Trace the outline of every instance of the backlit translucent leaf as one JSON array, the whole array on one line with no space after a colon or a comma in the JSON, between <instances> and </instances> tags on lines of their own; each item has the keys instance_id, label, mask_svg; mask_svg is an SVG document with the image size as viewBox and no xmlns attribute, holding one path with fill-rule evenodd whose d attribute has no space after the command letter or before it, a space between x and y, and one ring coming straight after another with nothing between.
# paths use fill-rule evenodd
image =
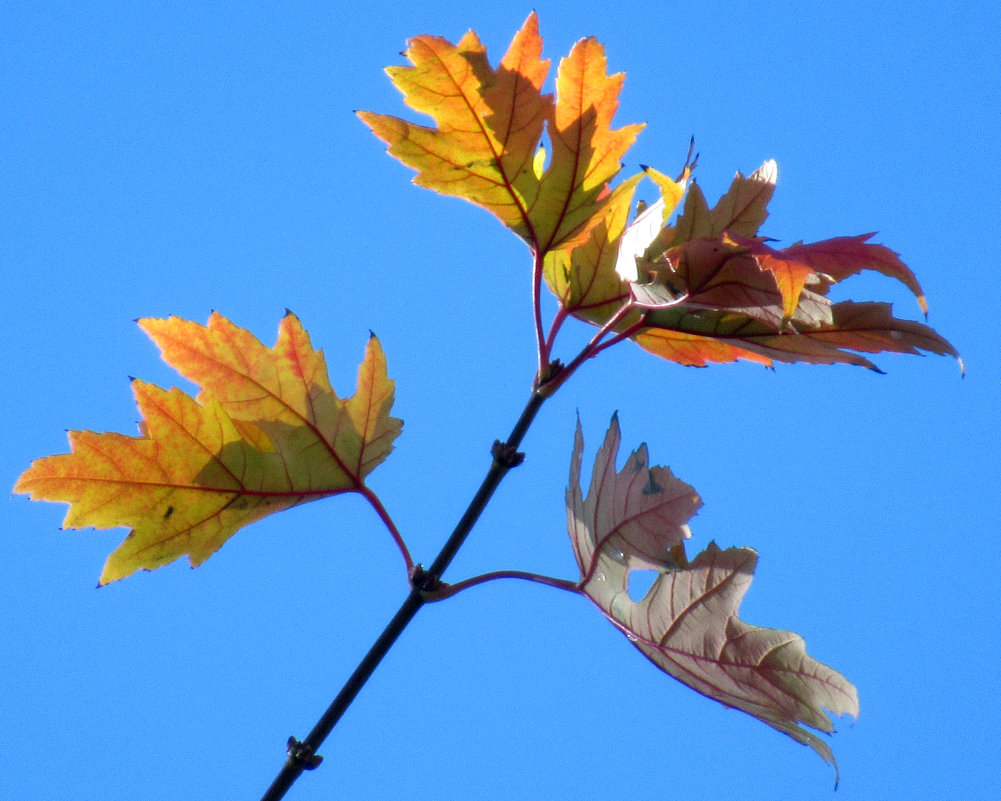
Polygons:
<instances>
[{"instance_id":1,"label":"backlit translucent leaf","mask_svg":"<svg viewBox=\"0 0 1001 801\"><path fill-rule=\"evenodd\" d=\"M391 67L386 70L409 106L432 117L435 127L422 126L392 116L363 111L358 115L389 147L389 153L417 171L414 183L446 194L462 197L492 212L540 255L584 241L591 229L599 223L608 192L607 183L620 171L620 160L643 126L611 127L623 78L622 74L607 76L603 47L593 38L580 40L558 68L556 100L541 91L549 63L540 59L542 44L534 11L528 18L496 70L488 62L485 49L472 31L455 44L431 35L413 38L405 54L413 67ZM544 130L550 141L549 152L540 148Z\"/></svg>"},{"instance_id":2,"label":"backlit translucent leaf","mask_svg":"<svg viewBox=\"0 0 1001 801\"><path fill-rule=\"evenodd\" d=\"M565 308L577 317L599 325L610 317L630 296L629 284L617 273L616 266L619 256L619 239L626 225L634 188L642 176L637 175L616 188L606 204L600 223L590 231L587 241L570 250L564 249L549 252L544 262L544 277L550 289Z\"/></svg>"},{"instance_id":3,"label":"backlit translucent leaf","mask_svg":"<svg viewBox=\"0 0 1001 801\"><path fill-rule=\"evenodd\" d=\"M696 366L747 358L770 366L774 361L853 364L877 369L862 353L881 352L957 354L948 341L924 324L895 318L886 304L832 304L826 295L832 285L866 269L900 280L914 293L923 312L928 308L921 288L912 271L889 248L869 242L870 234L776 248L757 231L767 216L767 204L773 193L777 170L774 162L768 162L746 179L739 172L727 193L710 210L699 187L691 185L680 219L658 232L640 258L630 291L633 299L674 298L668 307L648 309L638 324L635 316L622 323L642 347L669 360ZM620 242L620 265L625 253L637 251L624 234Z\"/></svg>"},{"instance_id":4,"label":"backlit translucent leaf","mask_svg":"<svg viewBox=\"0 0 1001 801\"><path fill-rule=\"evenodd\" d=\"M161 348L165 360L202 388L196 400L177 389L164 390L137 380L132 385L142 420L139 437L76 430L69 433L71 453L38 459L21 477L14 489L37 499L70 503L64 527L131 528L130 533L106 563L101 579L102 585L143 569L152 570L187 554L193 567L208 559L238 529L269 514L310 500L362 489L365 477L387 456L403 424L389 415L394 391L377 338L370 338L360 369L356 394L342 401L331 388L322 351L314 351L296 316L289 314L282 321L276 346L268 349L252 335L214 312L207 327L176 318L139 321Z\"/></svg>"}]
</instances>

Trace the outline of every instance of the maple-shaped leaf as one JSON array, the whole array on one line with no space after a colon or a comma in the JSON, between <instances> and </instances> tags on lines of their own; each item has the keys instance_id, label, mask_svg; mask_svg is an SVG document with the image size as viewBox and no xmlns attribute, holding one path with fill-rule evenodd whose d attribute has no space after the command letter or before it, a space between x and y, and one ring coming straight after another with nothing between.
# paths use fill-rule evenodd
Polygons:
<instances>
[{"instance_id":1,"label":"maple-shaped leaf","mask_svg":"<svg viewBox=\"0 0 1001 801\"><path fill-rule=\"evenodd\" d=\"M165 360L202 388L196 399L176 388L165 390L135 379L133 389L142 418L139 437L86 431L69 431L70 453L37 459L13 488L36 499L70 503L64 527L131 528L127 538L108 558L99 582L104 585L141 569L152 570L187 555L194 567L213 555L238 529L269 514L309 501L345 492L363 490L365 477L388 455L403 423L390 415L394 392L379 341L371 336L359 370L357 391L350 398L340 399L330 385L323 352L314 350L298 319L289 312L282 321L276 345L269 349L251 334L214 312L205 326L177 318L140 320L139 324L161 348Z\"/></svg>"},{"instance_id":2,"label":"maple-shaped leaf","mask_svg":"<svg viewBox=\"0 0 1001 801\"><path fill-rule=\"evenodd\" d=\"M858 716L857 691L844 677L807 655L802 638L793 633L749 625L738 617L739 605L752 579L757 554L747 547L722 550L712 543L689 563L683 546L690 533L687 522L702 504L694 490L663 467L650 467L645 445L632 453L618 472L615 464L620 442L618 422L615 417L596 456L586 498L579 485L584 440L578 422L567 493L568 529L581 575L579 588L634 645L660 669L704 695L753 716L815 750L829 763L835 763L828 743L802 725L824 732L834 731L828 713ZM629 592L630 573L636 569L657 571L658 575L642 599L634 601Z\"/></svg>"},{"instance_id":3,"label":"maple-shaped leaf","mask_svg":"<svg viewBox=\"0 0 1001 801\"><path fill-rule=\"evenodd\" d=\"M607 75L603 46L591 37L578 42L558 68L556 100L541 91L550 63L542 59L537 15L532 12L495 70L487 60L485 47L471 30L456 45L440 37L420 36L411 39L405 55L413 66L387 68L387 72L410 107L433 118L436 127L423 126L389 115L360 111L359 116L388 147L389 153L417 171L414 183L469 200L493 213L540 255L582 241L599 221L609 181L619 172L621 157L632 144L642 125L610 128L624 75ZM539 149L546 131L552 148L547 154Z\"/></svg>"},{"instance_id":4,"label":"maple-shaped leaf","mask_svg":"<svg viewBox=\"0 0 1001 801\"><path fill-rule=\"evenodd\" d=\"M923 312L928 308L917 278L892 250L869 241L873 235L849 236L778 248L759 234L777 178L776 162L770 160L747 178L738 172L729 190L711 209L697 184L690 185L682 213L675 223L655 230L646 211L622 231L617 272L628 284L633 304L644 310L642 318L628 317L618 326L649 351L681 364L703 366L709 363L747 359L771 366L774 361L854 364L877 369L862 353L886 351L906 353L931 352L959 357L952 345L925 324L896 318L887 304L832 303L826 295L833 284L867 269L898 280L914 293ZM588 320L601 326L600 317Z\"/></svg>"}]
</instances>

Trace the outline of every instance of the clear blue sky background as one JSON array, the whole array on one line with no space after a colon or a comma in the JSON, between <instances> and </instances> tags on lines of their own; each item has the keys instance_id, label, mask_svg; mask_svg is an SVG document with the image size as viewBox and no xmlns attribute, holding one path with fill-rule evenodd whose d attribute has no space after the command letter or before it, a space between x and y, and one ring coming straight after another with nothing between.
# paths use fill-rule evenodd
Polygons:
<instances>
[{"instance_id":1,"label":"clear blue sky background","mask_svg":"<svg viewBox=\"0 0 1001 801\"><path fill-rule=\"evenodd\" d=\"M917 271L931 303L930 323L953 341L969 367L965 380L950 358L878 357L888 376L848 367L726 365L699 371L670 365L625 344L588 366L546 408L524 444L528 461L510 476L447 577L509 567L573 577L563 498L577 409L591 458L615 409L628 447L641 443L704 496L692 544L751 545L760 551L759 571L741 612L748 622L801 632L812 655L844 672L860 688L862 717L832 738L843 781L805 747L660 675L585 600L536 585L494 582L422 611L327 742L322 769L299 780L290 799L684 798L689 799L984 799L997 797L999 488L998 201L998 13L994 3L915 3L561 3L537 1L548 56L557 60L584 34L604 41L612 69L628 73L617 122L648 122L627 163L676 171L694 133L700 152L699 182L715 198L733 175L775 157L781 174L765 232L785 242L875 231ZM407 113L383 71L413 34L480 32L496 62L531 8L528 4L428 2L399 5L280 4L266 11L243 4L27 3L7 8L0 31L0 243L4 299L3 480L9 487L35 457L66 451L65 428L136 432L128 375L171 385L178 380L132 320L174 314L201 321L215 308L271 344L285 307L295 311L327 354L336 387L348 393L370 328L383 340L406 428L396 451L371 479L419 558L428 563L456 521L528 394L534 359L526 249L481 209L418 189L351 112L358 108ZM359 499L337 498L287 512L242 531L197 572L183 562L94 590L101 565L125 531L59 531L65 508L15 497L1 503L4 557L0 564L0 796L21 799L257 799L281 765L287 735L304 736L407 592L399 558L375 516ZM854 278L841 297L893 300L900 315L919 315L906 289L880 278ZM579 326L563 344L565 358L590 334Z\"/></svg>"}]
</instances>

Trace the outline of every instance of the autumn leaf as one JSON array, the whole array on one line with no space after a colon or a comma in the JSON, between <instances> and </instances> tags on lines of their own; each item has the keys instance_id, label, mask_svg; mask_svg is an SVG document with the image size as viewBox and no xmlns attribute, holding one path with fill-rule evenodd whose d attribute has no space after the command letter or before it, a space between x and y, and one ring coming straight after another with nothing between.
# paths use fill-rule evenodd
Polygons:
<instances>
[{"instance_id":1,"label":"autumn leaf","mask_svg":"<svg viewBox=\"0 0 1001 801\"><path fill-rule=\"evenodd\" d=\"M237 530L272 513L312 500L351 491L364 491L364 478L387 457L403 423L389 416L395 391L377 338L370 338L359 372L357 392L342 401L330 385L323 352L314 350L298 319L289 312L282 321L276 346L269 349L248 332L213 312L206 327L177 318L140 320L139 324L160 347L165 360L202 388L197 397L134 380L133 389L142 419L139 436L70 430L71 453L38 459L18 480L14 490L40 500L69 502L64 526L68 528L127 526L132 530L107 561L99 583L106 584L141 569L152 570L187 555L195 567L215 553Z\"/></svg>"},{"instance_id":2,"label":"autumn leaf","mask_svg":"<svg viewBox=\"0 0 1001 801\"><path fill-rule=\"evenodd\" d=\"M650 466L645 445L632 453L621 470L615 471L621 433L615 416L596 456L586 499L579 485L584 441L578 422L567 493L568 529L581 576L578 587L632 643L660 669L704 695L753 716L815 750L827 762L835 764L829 744L803 726L829 733L834 729L827 713L858 716L857 691L844 677L807 655L802 637L789 632L752 626L738 617L739 605L751 582L757 555L750 548L721 549L712 543L689 563L683 546L690 533L688 522L702 503L693 489L665 468ZM656 570L656 580L639 601L629 594L630 574L636 570Z\"/></svg>"},{"instance_id":3,"label":"autumn leaf","mask_svg":"<svg viewBox=\"0 0 1001 801\"><path fill-rule=\"evenodd\" d=\"M420 36L411 39L405 55L413 66L387 68L387 72L410 107L433 118L436 127L423 126L392 116L360 110L358 115L388 147L389 153L416 170L415 184L446 194L461 197L492 212L540 255L581 242L599 222L610 180L618 173L622 156L631 145L643 125L611 128L624 75L607 75L603 46L593 38L581 39L558 67L556 99L541 92L550 62L542 59L537 14L531 13L496 69L488 63L485 47L471 30L456 45L440 37ZM540 151L544 133L548 135L550 151Z\"/></svg>"},{"instance_id":4,"label":"autumn leaf","mask_svg":"<svg viewBox=\"0 0 1001 801\"><path fill-rule=\"evenodd\" d=\"M847 363L878 369L863 353L889 352L912 353L928 352L959 357L952 345L927 325L894 317L888 304L832 303L827 296L832 285L867 269L901 281L914 294L923 313L928 306L917 278L892 250L869 241L873 235L848 236L778 249L759 233L778 173L772 160L746 178L738 172L728 192L711 209L697 184L690 185L682 213L674 224L652 231L645 212L626 228L619 240L618 274L629 283L631 303L644 310L642 318L627 317L619 327L645 349L670 360L693 366L747 359L770 366L775 362ZM638 243L629 241L636 227L646 227ZM632 270L623 250L637 261ZM592 316L588 322L603 324Z\"/></svg>"},{"instance_id":5,"label":"autumn leaf","mask_svg":"<svg viewBox=\"0 0 1001 801\"><path fill-rule=\"evenodd\" d=\"M867 269L899 280L914 293L924 313L928 306L916 277L892 250L869 241L873 234L843 237L780 248L760 234L777 181L778 165L771 159L747 176L737 172L728 190L711 208L698 184L689 182L692 163L675 180L649 167L643 168L662 196L629 224L628 213L640 174L611 185L642 125L611 128L625 75L608 75L603 46L592 37L580 40L558 67L555 98L542 92L550 62L543 60L537 15L531 13L496 69L489 63L485 47L471 30L456 45L437 36L415 36L405 54L412 65L386 68L409 107L432 118L433 127L363 110L357 114L387 146L389 153L417 171L415 184L463 198L488 210L527 242L535 255L534 287L543 279L562 305L549 337L544 336L537 291L534 296L540 365L550 362L552 342L567 314L601 328L595 350L628 337L660 357L692 366L746 359L770 366L776 361L853 364L878 369L864 354L886 350L908 353L929 352L959 356L950 343L928 327L871 307L862 326L853 306L836 307L826 296L832 285ZM684 208L673 225L667 221L684 195Z\"/></svg>"},{"instance_id":6,"label":"autumn leaf","mask_svg":"<svg viewBox=\"0 0 1001 801\"><path fill-rule=\"evenodd\" d=\"M544 262L544 276L546 283L565 309L578 318L600 325L610 318L622 304L630 299L630 286L614 269L619 256L619 242L627 221L634 189L641 175L618 186L606 202L599 224L590 231L587 241L572 249L562 249L547 253Z\"/></svg>"}]
</instances>

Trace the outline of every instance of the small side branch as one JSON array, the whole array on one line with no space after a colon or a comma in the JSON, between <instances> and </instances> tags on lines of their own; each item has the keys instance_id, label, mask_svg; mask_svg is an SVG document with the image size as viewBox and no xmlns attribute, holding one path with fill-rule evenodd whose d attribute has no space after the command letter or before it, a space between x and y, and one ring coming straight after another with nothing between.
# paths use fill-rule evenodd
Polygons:
<instances>
[{"instance_id":1,"label":"small side branch","mask_svg":"<svg viewBox=\"0 0 1001 801\"><path fill-rule=\"evenodd\" d=\"M520 579L542 584L578 594L580 593L577 583L567 580L529 572L513 570L507 571L497 571L475 576L453 584L443 584L427 597L427 601L434 602L446 599L474 586L498 579Z\"/></svg>"}]
</instances>

